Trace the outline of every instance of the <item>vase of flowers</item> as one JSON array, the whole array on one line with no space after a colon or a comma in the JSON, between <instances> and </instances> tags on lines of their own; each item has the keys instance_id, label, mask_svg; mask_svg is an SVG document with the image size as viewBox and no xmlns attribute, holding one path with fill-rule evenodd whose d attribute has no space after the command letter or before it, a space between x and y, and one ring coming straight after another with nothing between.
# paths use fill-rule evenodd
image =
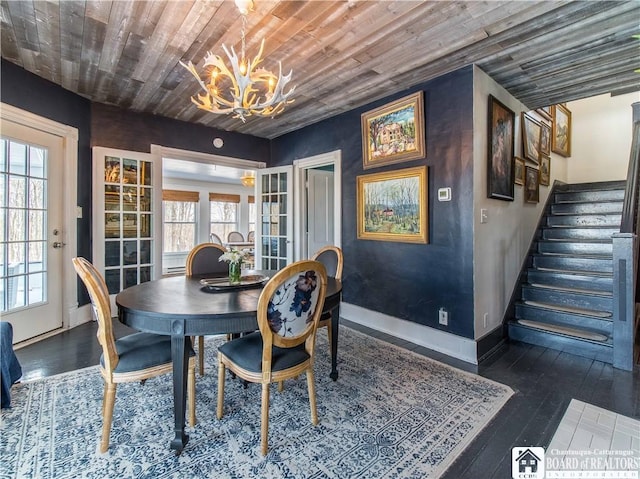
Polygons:
<instances>
[{"instance_id":1,"label":"vase of flowers","mask_svg":"<svg viewBox=\"0 0 640 479\"><path fill-rule=\"evenodd\" d=\"M229 284L234 285L240 284L241 280L241 270L245 252L233 249L224 253L219 257L219 261L224 261L228 263L229 267Z\"/></svg>"}]
</instances>

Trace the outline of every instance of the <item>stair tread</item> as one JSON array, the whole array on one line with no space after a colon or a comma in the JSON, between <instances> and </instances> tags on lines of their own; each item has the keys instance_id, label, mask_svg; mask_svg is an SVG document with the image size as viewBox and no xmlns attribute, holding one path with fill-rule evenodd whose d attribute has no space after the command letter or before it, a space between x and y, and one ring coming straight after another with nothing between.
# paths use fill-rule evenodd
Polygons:
<instances>
[{"instance_id":1,"label":"stair tread","mask_svg":"<svg viewBox=\"0 0 640 479\"><path fill-rule=\"evenodd\" d=\"M612 293L610 292L599 290L584 289L572 287L559 286L537 283L529 283L529 285L534 287L565 292L572 292L584 294L595 295L599 296L612 297Z\"/></svg>"},{"instance_id":2,"label":"stair tread","mask_svg":"<svg viewBox=\"0 0 640 479\"><path fill-rule=\"evenodd\" d=\"M585 330L552 324L529 320L518 319L516 323L529 327L542 330L588 340L600 342L607 342L608 338L606 335Z\"/></svg>"},{"instance_id":3,"label":"stair tread","mask_svg":"<svg viewBox=\"0 0 640 479\"><path fill-rule=\"evenodd\" d=\"M562 274L566 274L586 276L607 277L613 277L613 272L591 271L575 270L544 267L537 267L533 270L553 272Z\"/></svg>"},{"instance_id":4,"label":"stair tread","mask_svg":"<svg viewBox=\"0 0 640 479\"><path fill-rule=\"evenodd\" d=\"M566 252L552 252L545 251L536 253L536 255L540 256L555 256L575 258L592 259L599 259L611 260L613 256L612 254L604 254L588 253Z\"/></svg>"},{"instance_id":5,"label":"stair tread","mask_svg":"<svg viewBox=\"0 0 640 479\"><path fill-rule=\"evenodd\" d=\"M612 313L608 311L593 310L549 303L546 303L537 301L525 300L524 303L525 304L532 306L540 307L546 309L579 314L601 318L608 318L612 317Z\"/></svg>"}]
</instances>

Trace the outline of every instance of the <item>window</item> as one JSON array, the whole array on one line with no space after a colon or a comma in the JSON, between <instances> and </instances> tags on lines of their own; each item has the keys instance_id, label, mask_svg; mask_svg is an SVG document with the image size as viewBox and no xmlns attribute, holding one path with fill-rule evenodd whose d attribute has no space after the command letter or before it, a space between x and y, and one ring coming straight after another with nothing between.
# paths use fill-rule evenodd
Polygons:
<instances>
[{"instance_id":1,"label":"window","mask_svg":"<svg viewBox=\"0 0 640 479\"><path fill-rule=\"evenodd\" d=\"M256 209L255 198L254 196L248 196L249 210L249 216L248 231L254 231L255 233L256 227L257 213Z\"/></svg>"},{"instance_id":2,"label":"window","mask_svg":"<svg viewBox=\"0 0 640 479\"><path fill-rule=\"evenodd\" d=\"M225 242L230 231L238 231L238 206L240 202L240 195L232 194L227 194L209 193L210 207L210 233L214 233L220 237Z\"/></svg>"},{"instance_id":3,"label":"window","mask_svg":"<svg viewBox=\"0 0 640 479\"><path fill-rule=\"evenodd\" d=\"M197 208L199 200L199 193L195 192L171 190L163 190L163 228L164 234L163 253L182 253L189 252L196 244L196 232Z\"/></svg>"}]
</instances>

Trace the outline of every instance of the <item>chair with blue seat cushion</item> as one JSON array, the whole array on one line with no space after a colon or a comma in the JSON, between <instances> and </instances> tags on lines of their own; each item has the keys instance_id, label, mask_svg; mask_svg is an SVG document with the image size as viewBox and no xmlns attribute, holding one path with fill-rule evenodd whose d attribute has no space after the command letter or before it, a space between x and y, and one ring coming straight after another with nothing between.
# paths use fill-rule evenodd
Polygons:
<instances>
[{"instance_id":1,"label":"chair with blue seat cushion","mask_svg":"<svg viewBox=\"0 0 640 479\"><path fill-rule=\"evenodd\" d=\"M266 455L268 448L268 433L270 384L280 382L306 372L312 424L318 424L313 370L316 330L323 309L327 279L325 267L318 261L303 260L288 265L273 276L265 286L259 298L257 312L259 331L227 342L219 347L218 357L219 365L217 416L220 420L223 415L225 374L227 368L245 381L262 384L261 427L261 454Z\"/></svg>"},{"instance_id":2,"label":"chair with blue seat cushion","mask_svg":"<svg viewBox=\"0 0 640 479\"><path fill-rule=\"evenodd\" d=\"M333 277L338 280L342 280L343 260L343 254L341 248L331 245L322 248L313 255L311 259L321 262L326 267L328 277ZM318 328L326 327L327 331L329 346L331 346L332 338L331 311L325 313L321 316Z\"/></svg>"},{"instance_id":3,"label":"chair with blue seat cushion","mask_svg":"<svg viewBox=\"0 0 640 479\"><path fill-rule=\"evenodd\" d=\"M106 452L109 446L109 439L116 393L117 383L141 381L166 373L172 373L173 369L171 351L171 337L146 333L137 333L115 340L113 330L110 301L107 287L103 277L95 267L83 257L77 257L72 259L75 270L87 288L98 325L97 337L103 352L100 361L100 371L105 383L102 411L103 426L100 447L100 453ZM195 353L190 346L187 383L188 389L188 421L191 426L195 426Z\"/></svg>"},{"instance_id":4,"label":"chair with blue seat cushion","mask_svg":"<svg viewBox=\"0 0 640 479\"><path fill-rule=\"evenodd\" d=\"M197 245L189 252L186 262L186 276L207 274L215 277L228 275L228 263L219 261L220 256L227 251L221 244L211 243L202 243ZM204 336L198 336L198 349L199 371L202 377L204 374Z\"/></svg>"}]
</instances>

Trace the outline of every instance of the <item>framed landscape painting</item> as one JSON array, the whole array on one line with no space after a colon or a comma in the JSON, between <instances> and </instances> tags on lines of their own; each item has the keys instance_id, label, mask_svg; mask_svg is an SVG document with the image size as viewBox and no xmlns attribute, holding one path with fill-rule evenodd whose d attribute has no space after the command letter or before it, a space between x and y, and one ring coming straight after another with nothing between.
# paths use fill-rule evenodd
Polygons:
<instances>
[{"instance_id":1,"label":"framed landscape painting","mask_svg":"<svg viewBox=\"0 0 640 479\"><path fill-rule=\"evenodd\" d=\"M428 174L426 166L422 166L387 172L357 176L357 238L362 239L414 243L427 243L428 235L427 203L428 193Z\"/></svg>"},{"instance_id":2,"label":"framed landscape painting","mask_svg":"<svg viewBox=\"0 0 640 479\"><path fill-rule=\"evenodd\" d=\"M522 115L522 127L523 149L524 157L539 166L541 145L541 135L542 129L541 124L530 116L523 112Z\"/></svg>"},{"instance_id":3,"label":"framed landscape painting","mask_svg":"<svg viewBox=\"0 0 640 479\"><path fill-rule=\"evenodd\" d=\"M423 92L419 91L361 115L362 144L363 156L363 168L366 169L425 157L424 105Z\"/></svg>"},{"instance_id":4,"label":"framed landscape painting","mask_svg":"<svg viewBox=\"0 0 640 479\"><path fill-rule=\"evenodd\" d=\"M571 157L571 113L566 106L560 105L554 105L552 108L552 146L552 151L566 157Z\"/></svg>"},{"instance_id":5,"label":"framed landscape painting","mask_svg":"<svg viewBox=\"0 0 640 479\"><path fill-rule=\"evenodd\" d=\"M488 197L498 199L512 201L514 197L514 153L515 113L491 95L489 95L488 138Z\"/></svg>"}]
</instances>

